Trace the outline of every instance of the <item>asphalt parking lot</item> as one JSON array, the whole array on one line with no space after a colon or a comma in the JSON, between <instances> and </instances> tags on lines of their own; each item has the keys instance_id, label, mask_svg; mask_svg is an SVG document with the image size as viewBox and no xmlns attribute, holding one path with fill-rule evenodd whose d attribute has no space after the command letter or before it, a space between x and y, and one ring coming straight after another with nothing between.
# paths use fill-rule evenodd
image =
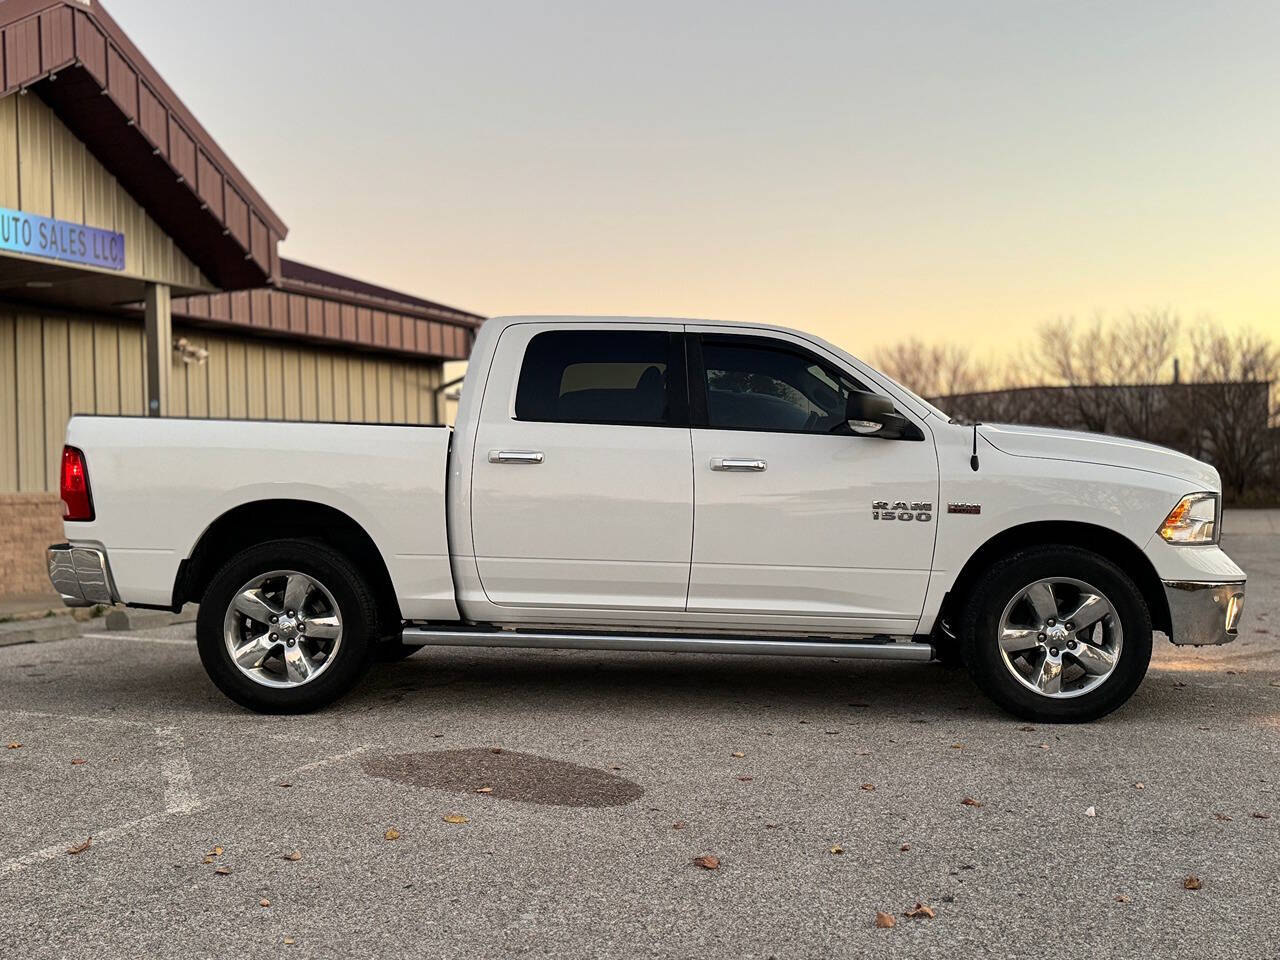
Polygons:
<instances>
[{"instance_id":1,"label":"asphalt parking lot","mask_svg":"<svg viewBox=\"0 0 1280 960\"><path fill-rule=\"evenodd\" d=\"M1082 727L1030 726L995 711L960 672L939 666L648 654L435 650L378 669L339 707L309 717L259 718L224 700L205 679L187 626L0 648L0 957L754 957L1280 957L1280 637L1280 535L1231 536L1225 546L1252 576L1241 640L1214 650L1175 649L1161 639L1146 684L1121 712ZM892 929L876 928L877 911L894 916ZM936 916L904 917L919 901ZM715 856L718 870L693 864Z\"/></svg>"}]
</instances>

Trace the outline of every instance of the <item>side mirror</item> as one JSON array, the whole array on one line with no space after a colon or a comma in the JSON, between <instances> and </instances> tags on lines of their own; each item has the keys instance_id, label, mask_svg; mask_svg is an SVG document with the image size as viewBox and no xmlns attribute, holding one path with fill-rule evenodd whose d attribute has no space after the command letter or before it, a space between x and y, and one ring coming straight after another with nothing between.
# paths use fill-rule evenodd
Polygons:
<instances>
[{"instance_id":1,"label":"side mirror","mask_svg":"<svg viewBox=\"0 0 1280 960\"><path fill-rule=\"evenodd\" d=\"M888 398L875 394L855 392L849 395L846 407L846 420L854 435L871 436L887 439L897 439L912 438L913 433L918 432L908 420L896 411L892 402Z\"/></svg>"}]
</instances>

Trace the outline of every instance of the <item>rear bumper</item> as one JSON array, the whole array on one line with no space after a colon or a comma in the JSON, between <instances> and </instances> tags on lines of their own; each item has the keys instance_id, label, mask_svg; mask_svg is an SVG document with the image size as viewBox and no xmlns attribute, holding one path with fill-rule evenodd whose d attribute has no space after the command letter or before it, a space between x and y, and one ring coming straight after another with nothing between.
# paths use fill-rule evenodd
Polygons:
<instances>
[{"instance_id":1,"label":"rear bumper","mask_svg":"<svg viewBox=\"0 0 1280 960\"><path fill-rule=\"evenodd\" d=\"M1238 633L1238 625L1244 602L1246 581L1211 582L1167 580L1163 582L1171 617L1171 642L1180 645L1220 645L1236 640Z\"/></svg>"},{"instance_id":2,"label":"rear bumper","mask_svg":"<svg viewBox=\"0 0 1280 960\"><path fill-rule=\"evenodd\" d=\"M86 607L98 604L112 604L118 601L105 550L101 545L89 544L65 544L52 545L46 550L50 581L67 607Z\"/></svg>"}]
</instances>

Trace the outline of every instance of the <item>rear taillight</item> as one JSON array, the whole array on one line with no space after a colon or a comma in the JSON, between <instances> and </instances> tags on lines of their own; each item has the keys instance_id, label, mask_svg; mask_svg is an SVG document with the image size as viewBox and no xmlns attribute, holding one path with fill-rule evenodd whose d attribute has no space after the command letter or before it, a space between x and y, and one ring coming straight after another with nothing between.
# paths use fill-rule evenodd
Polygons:
<instances>
[{"instance_id":1,"label":"rear taillight","mask_svg":"<svg viewBox=\"0 0 1280 960\"><path fill-rule=\"evenodd\" d=\"M63 451L60 486L61 498L64 504L64 521L86 522L93 521L95 517L86 464L83 451L71 446L65 446Z\"/></svg>"}]
</instances>

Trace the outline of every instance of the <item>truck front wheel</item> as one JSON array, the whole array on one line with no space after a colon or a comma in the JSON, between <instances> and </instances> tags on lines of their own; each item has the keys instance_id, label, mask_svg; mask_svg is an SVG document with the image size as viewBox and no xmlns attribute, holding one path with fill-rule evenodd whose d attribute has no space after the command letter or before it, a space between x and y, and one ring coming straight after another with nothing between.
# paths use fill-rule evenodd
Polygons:
<instances>
[{"instance_id":1,"label":"truck front wheel","mask_svg":"<svg viewBox=\"0 0 1280 960\"><path fill-rule=\"evenodd\" d=\"M1142 681L1150 661L1152 642L1151 615L1138 587L1118 566L1097 554L1072 546L1045 546L1024 550L995 564L982 579L970 599L963 620L961 639L963 655L973 679L996 703L1017 716L1040 722L1085 722L1106 715L1126 702Z\"/></svg>"},{"instance_id":2,"label":"truck front wheel","mask_svg":"<svg viewBox=\"0 0 1280 960\"><path fill-rule=\"evenodd\" d=\"M307 540L276 540L252 546L233 557L213 578L201 601L197 625L197 641L202 662L215 685L234 702L262 713L300 713L328 705L350 690L364 676L374 654L373 633L377 618L372 592L362 577L344 556L321 543Z\"/></svg>"}]
</instances>

